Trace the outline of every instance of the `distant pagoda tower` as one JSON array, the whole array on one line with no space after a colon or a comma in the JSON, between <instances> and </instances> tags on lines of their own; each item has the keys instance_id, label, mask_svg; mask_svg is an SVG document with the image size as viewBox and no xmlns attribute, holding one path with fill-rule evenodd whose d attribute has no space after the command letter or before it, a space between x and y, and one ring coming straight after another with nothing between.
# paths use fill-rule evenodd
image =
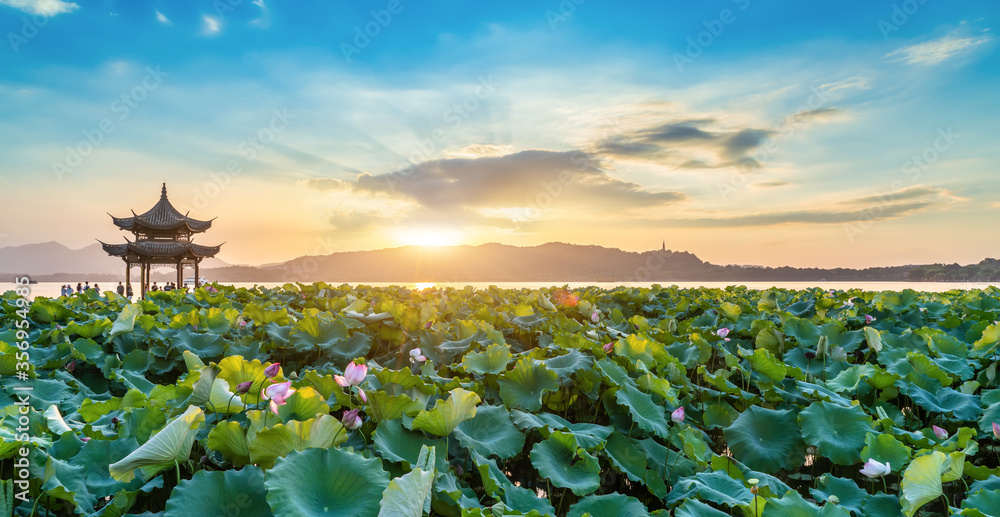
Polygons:
<instances>
[{"instance_id":1,"label":"distant pagoda tower","mask_svg":"<svg viewBox=\"0 0 1000 517\"><path fill-rule=\"evenodd\" d=\"M140 296L144 297L150 281L151 266L155 264L175 266L177 273L177 285L182 287L184 266L193 264L195 289L199 286L199 264L205 258L213 257L220 251L221 245L213 246L206 246L193 243L192 238L194 234L203 232L211 228L213 219L208 221L198 220L181 213L171 204L167 197L166 183L163 183L160 199L151 209L138 216L132 211L133 216L122 218L111 216L114 224L122 230L132 232L136 240L120 244L107 244L100 241L104 249L109 255L121 257L126 265L126 284L130 283L131 268L136 265L140 267Z\"/></svg>"}]
</instances>

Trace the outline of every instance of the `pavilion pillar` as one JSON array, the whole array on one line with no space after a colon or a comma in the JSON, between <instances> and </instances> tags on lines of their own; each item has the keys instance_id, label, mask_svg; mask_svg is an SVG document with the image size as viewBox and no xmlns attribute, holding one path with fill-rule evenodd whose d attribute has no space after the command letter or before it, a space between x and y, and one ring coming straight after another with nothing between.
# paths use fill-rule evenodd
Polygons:
<instances>
[{"instance_id":1,"label":"pavilion pillar","mask_svg":"<svg viewBox=\"0 0 1000 517\"><path fill-rule=\"evenodd\" d=\"M178 289L182 287L183 273L183 263L182 259L178 261L176 266L177 272L176 286Z\"/></svg>"},{"instance_id":2,"label":"pavilion pillar","mask_svg":"<svg viewBox=\"0 0 1000 517\"><path fill-rule=\"evenodd\" d=\"M194 289L198 289L200 281L199 270L200 259L195 259L194 270L194 277L195 275L194 284Z\"/></svg>"},{"instance_id":3,"label":"pavilion pillar","mask_svg":"<svg viewBox=\"0 0 1000 517\"><path fill-rule=\"evenodd\" d=\"M125 261L126 265L125 279L126 289L126 295L127 293L127 289L130 282L131 265L127 260Z\"/></svg>"},{"instance_id":4,"label":"pavilion pillar","mask_svg":"<svg viewBox=\"0 0 1000 517\"><path fill-rule=\"evenodd\" d=\"M141 276L140 285L140 297L145 300L146 289L146 285L148 281L148 270L146 261L145 262L140 263L140 278Z\"/></svg>"}]
</instances>

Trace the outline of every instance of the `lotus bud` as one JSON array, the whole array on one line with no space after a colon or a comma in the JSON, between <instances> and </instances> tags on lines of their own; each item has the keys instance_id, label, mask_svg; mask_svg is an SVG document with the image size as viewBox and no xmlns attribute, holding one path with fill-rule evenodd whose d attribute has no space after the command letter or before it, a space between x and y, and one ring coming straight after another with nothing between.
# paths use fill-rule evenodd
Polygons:
<instances>
[{"instance_id":1,"label":"lotus bud","mask_svg":"<svg viewBox=\"0 0 1000 517\"><path fill-rule=\"evenodd\" d=\"M433 323L432 321L428 321L424 324L424 328L426 329L430 329Z\"/></svg>"},{"instance_id":2,"label":"lotus bud","mask_svg":"<svg viewBox=\"0 0 1000 517\"><path fill-rule=\"evenodd\" d=\"M876 318L870 315L865 314L865 322L866 324L870 324L876 320Z\"/></svg>"},{"instance_id":3,"label":"lotus bud","mask_svg":"<svg viewBox=\"0 0 1000 517\"><path fill-rule=\"evenodd\" d=\"M599 312L595 311L591 313L590 319L591 321L596 324L600 321L600 317Z\"/></svg>"},{"instance_id":4,"label":"lotus bud","mask_svg":"<svg viewBox=\"0 0 1000 517\"><path fill-rule=\"evenodd\" d=\"M676 423L680 423L684 421L685 417L685 411L683 406L678 408L671 413L671 420Z\"/></svg>"},{"instance_id":5,"label":"lotus bud","mask_svg":"<svg viewBox=\"0 0 1000 517\"><path fill-rule=\"evenodd\" d=\"M209 458L207 455L203 455L200 459L200 463L204 465L207 465L209 462Z\"/></svg>"},{"instance_id":6,"label":"lotus bud","mask_svg":"<svg viewBox=\"0 0 1000 517\"><path fill-rule=\"evenodd\" d=\"M368 402L366 394L364 390L360 388L358 390L358 396L362 403L366 403Z\"/></svg>"},{"instance_id":7,"label":"lotus bud","mask_svg":"<svg viewBox=\"0 0 1000 517\"><path fill-rule=\"evenodd\" d=\"M271 363L268 367L266 367L264 371L264 375L269 378L273 378L279 374L280 368L280 363Z\"/></svg>"},{"instance_id":8,"label":"lotus bud","mask_svg":"<svg viewBox=\"0 0 1000 517\"><path fill-rule=\"evenodd\" d=\"M359 428L362 424L362 420L359 414L359 409L356 408L348 411L345 411L342 417L341 422L347 430L353 430Z\"/></svg>"},{"instance_id":9,"label":"lotus bud","mask_svg":"<svg viewBox=\"0 0 1000 517\"><path fill-rule=\"evenodd\" d=\"M613 343L608 343L604 345L603 346L604 351L608 354L612 353L613 347Z\"/></svg>"},{"instance_id":10,"label":"lotus bud","mask_svg":"<svg viewBox=\"0 0 1000 517\"><path fill-rule=\"evenodd\" d=\"M820 336L817 346L816 353L817 358L823 358L827 355L829 347L829 343L826 336Z\"/></svg>"},{"instance_id":11,"label":"lotus bud","mask_svg":"<svg viewBox=\"0 0 1000 517\"><path fill-rule=\"evenodd\" d=\"M251 381L244 381L246 382L239 383L236 388L237 394L245 394L249 391L252 386L253 382Z\"/></svg>"},{"instance_id":12,"label":"lotus bud","mask_svg":"<svg viewBox=\"0 0 1000 517\"><path fill-rule=\"evenodd\" d=\"M996 422L992 422L992 430L994 435L996 439L1000 440L1000 424L999 426Z\"/></svg>"},{"instance_id":13,"label":"lotus bud","mask_svg":"<svg viewBox=\"0 0 1000 517\"><path fill-rule=\"evenodd\" d=\"M85 443L89 442L91 439L90 437L86 436L81 436L80 439L82 441Z\"/></svg>"},{"instance_id":14,"label":"lotus bud","mask_svg":"<svg viewBox=\"0 0 1000 517\"><path fill-rule=\"evenodd\" d=\"M75 359L66 364L65 368L68 372L72 372L75 370L77 363Z\"/></svg>"},{"instance_id":15,"label":"lotus bud","mask_svg":"<svg viewBox=\"0 0 1000 517\"><path fill-rule=\"evenodd\" d=\"M945 440L948 436L948 432L944 429L935 425L932 425L932 430L935 435L938 439Z\"/></svg>"}]
</instances>

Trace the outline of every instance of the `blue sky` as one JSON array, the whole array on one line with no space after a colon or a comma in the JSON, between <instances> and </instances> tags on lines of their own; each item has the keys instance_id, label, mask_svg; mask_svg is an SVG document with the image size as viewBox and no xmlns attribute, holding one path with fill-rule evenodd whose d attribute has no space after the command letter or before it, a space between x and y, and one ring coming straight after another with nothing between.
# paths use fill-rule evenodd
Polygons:
<instances>
[{"instance_id":1,"label":"blue sky","mask_svg":"<svg viewBox=\"0 0 1000 517\"><path fill-rule=\"evenodd\" d=\"M853 267L925 262L969 263L995 255L1000 237L985 228L1000 216L998 64L996 29L1000 7L992 2L851 1L834 3L747 0L704 2L426 2L126 1L0 0L0 132L1 246L56 240L73 247L121 239L104 212L124 215L153 205L165 180L174 204L200 218L220 217L204 243L228 242L219 258L236 263L266 263L303 255L414 244L538 244L555 240L642 250L666 244L716 263Z\"/></svg>"}]
</instances>

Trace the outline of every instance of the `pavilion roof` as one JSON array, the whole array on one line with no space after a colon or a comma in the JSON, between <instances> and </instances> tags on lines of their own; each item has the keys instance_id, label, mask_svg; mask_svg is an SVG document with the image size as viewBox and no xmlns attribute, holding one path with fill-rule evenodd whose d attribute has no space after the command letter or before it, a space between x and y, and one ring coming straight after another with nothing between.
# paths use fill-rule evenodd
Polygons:
<instances>
[{"instance_id":1,"label":"pavilion roof","mask_svg":"<svg viewBox=\"0 0 1000 517\"><path fill-rule=\"evenodd\" d=\"M212 257L220 251L222 245L212 246L199 245L189 242L143 240L118 244L109 244L101 242L104 251L110 255L123 257L131 252L137 255L147 257L204 258Z\"/></svg>"},{"instance_id":2,"label":"pavilion roof","mask_svg":"<svg viewBox=\"0 0 1000 517\"><path fill-rule=\"evenodd\" d=\"M159 230L177 230L185 227L190 233L199 233L208 230L212 224L212 220L200 220L192 218L185 214L181 214L170 202L167 197L166 186L164 182L161 192L161 196L158 202L150 209L143 214L137 215L133 211L133 216L121 218L112 216L114 224L123 230L130 231Z\"/></svg>"}]
</instances>

